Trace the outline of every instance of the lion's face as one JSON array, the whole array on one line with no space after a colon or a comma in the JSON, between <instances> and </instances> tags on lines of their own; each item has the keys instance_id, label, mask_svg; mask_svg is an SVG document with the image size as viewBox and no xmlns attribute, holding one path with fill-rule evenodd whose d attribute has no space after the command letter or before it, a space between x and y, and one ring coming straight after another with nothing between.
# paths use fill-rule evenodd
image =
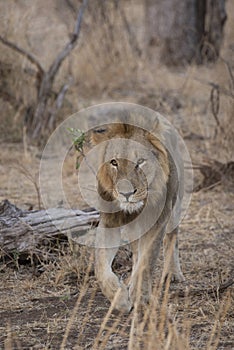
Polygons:
<instances>
[{"instance_id":1,"label":"lion's face","mask_svg":"<svg viewBox=\"0 0 234 350\"><path fill-rule=\"evenodd\" d=\"M117 158L111 160L109 166L113 167L108 174L113 173L112 180L112 194L114 198L118 201L119 206L122 211L131 213L139 211L144 205L148 192L148 186L147 179L142 170L141 167L146 160L144 158L140 158L135 162L130 161L126 159Z\"/></svg>"},{"instance_id":2,"label":"lion's face","mask_svg":"<svg viewBox=\"0 0 234 350\"><path fill-rule=\"evenodd\" d=\"M150 195L154 198L157 194L157 190L165 186L168 175L168 164L166 152L158 140L152 140L151 136L144 130L134 127L126 127L120 124L114 124L105 129L102 129L94 134L99 143L103 141L103 146L102 163L97 175L99 188L99 193L103 199L115 202L121 211L132 214L141 211Z\"/></svg>"},{"instance_id":3,"label":"lion's face","mask_svg":"<svg viewBox=\"0 0 234 350\"><path fill-rule=\"evenodd\" d=\"M128 159L120 158L117 155L116 157L105 163L100 172L99 179L99 183L103 185L103 180L109 186L104 186L104 190L108 191L112 198L112 199L117 201L119 208L125 212L131 213L140 210L144 205L148 192L148 184L147 179L144 173L140 167L147 161L143 158L136 159L136 162L129 161Z\"/></svg>"}]
</instances>

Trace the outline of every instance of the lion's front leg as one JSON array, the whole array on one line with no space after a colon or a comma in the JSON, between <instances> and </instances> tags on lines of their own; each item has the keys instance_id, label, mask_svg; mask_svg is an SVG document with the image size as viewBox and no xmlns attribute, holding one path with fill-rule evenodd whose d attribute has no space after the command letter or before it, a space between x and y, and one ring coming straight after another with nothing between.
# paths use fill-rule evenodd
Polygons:
<instances>
[{"instance_id":1,"label":"lion's front leg","mask_svg":"<svg viewBox=\"0 0 234 350\"><path fill-rule=\"evenodd\" d=\"M153 274L156 261L158 256L161 243L164 232L164 229L158 230L153 229L141 237L138 241L136 241L131 244L133 255L133 269L131 278L129 284L129 292L131 300L135 303L140 304L144 304L148 303L151 295L152 291Z\"/></svg>"},{"instance_id":2,"label":"lion's front leg","mask_svg":"<svg viewBox=\"0 0 234 350\"><path fill-rule=\"evenodd\" d=\"M127 286L122 283L112 270L112 263L115 256L119 248L115 236L115 240L111 240L111 233L109 233L108 240L106 248L96 248L95 257L95 273L98 281L103 293L110 301L114 303L115 308L122 312L128 312L132 309L132 304L129 298L129 292ZM111 243L113 243L113 247L111 247Z\"/></svg>"},{"instance_id":3,"label":"lion's front leg","mask_svg":"<svg viewBox=\"0 0 234 350\"><path fill-rule=\"evenodd\" d=\"M164 263L163 276L164 280L170 275L172 281L176 281L181 282L185 280L180 267L179 257L178 242L178 227L171 232L166 234L164 238L163 244L164 252Z\"/></svg>"}]
</instances>

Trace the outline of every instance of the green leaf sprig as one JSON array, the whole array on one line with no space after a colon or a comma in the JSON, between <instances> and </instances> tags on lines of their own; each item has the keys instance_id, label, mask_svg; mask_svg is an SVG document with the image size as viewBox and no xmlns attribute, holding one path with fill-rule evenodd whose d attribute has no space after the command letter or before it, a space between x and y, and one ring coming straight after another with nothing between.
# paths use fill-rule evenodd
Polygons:
<instances>
[{"instance_id":1,"label":"green leaf sprig","mask_svg":"<svg viewBox=\"0 0 234 350\"><path fill-rule=\"evenodd\" d=\"M80 154L84 156L83 147L84 147L85 139L85 133L81 130L77 128L68 128L67 130L69 131L72 136L73 144L75 148ZM80 164L79 163L79 157L77 157L76 165L76 169L78 169Z\"/></svg>"},{"instance_id":2,"label":"green leaf sprig","mask_svg":"<svg viewBox=\"0 0 234 350\"><path fill-rule=\"evenodd\" d=\"M72 136L73 142L73 144L76 150L82 153L83 153L83 149L85 141L85 133L81 130L77 128L68 128L67 130L69 131Z\"/></svg>"}]
</instances>

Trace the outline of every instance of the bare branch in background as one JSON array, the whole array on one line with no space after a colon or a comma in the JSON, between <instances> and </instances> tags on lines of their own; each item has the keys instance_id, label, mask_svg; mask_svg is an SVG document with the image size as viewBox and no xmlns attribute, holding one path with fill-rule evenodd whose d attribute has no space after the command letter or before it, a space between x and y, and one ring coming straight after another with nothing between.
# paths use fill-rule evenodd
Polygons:
<instances>
[{"instance_id":1,"label":"bare branch in background","mask_svg":"<svg viewBox=\"0 0 234 350\"><path fill-rule=\"evenodd\" d=\"M55 120L57 112L59 111L63 104L64 99L67 92L71 84L70 85L70 81L69 83L64 84L61 88L54 103L54 105L50 114L50 117L48 126L51 131L54 128L55 124Z\"/></svg>"},{"instance_id":2,"label":"bare branch in background","mask_svg":"<svg viewBox=\"0 0 234 350\"><path fill-rule=\"evenodd\" d=\"M61 65L65 59L75 47L79 37L83 15L84 11L88 4L88 0L83 0L81 7L78 13L77 18L75 25L74 32L72 33L70 41L66 45L62 51L60 52L51 65L48 71L44 75L41 83L38 100L39 100L36 109L33 119L31 127L31 137L34 139L38 138L40 134L50 123L50 118L45 118L45 114L47 105L55 78L58 72Z\"/></svg>"},{"instance_id":3,"label":"bare branch in background","mask_svg":"<svg viewBox=\"0 0 234 350\"><path fill-rule=\"evenodd\" d=\"M25 57L33 64L36 65L37 68L40 74L42 75L44 74L44 70L40 63L32 54L21 48L17 45L4 38L0 35L0 41L5 45L9 47Z\"/></svg>"},{"instance_id":4,"label":"bare branch in background","mask_svg":"<svg viewBox=\"0 0 234 350\"><path fill-rule=\"evenodd\" d=\"M57 74L63 62L75 47L79 37L84 11L88 4L88 0L83 0L80 8L78 12L73 33L71 35L70 40L63 49L57 56L52 63L48 71L45 71L39 61L32 54L21 48L17 45L0 36L0 41L5 45L16 51L28 59L33 64L37 67L37 80L38 100L35 107L33 106L27 106L30 110L30 114L28 118L25 118L28 135L34 139L38 139L43 132L54 125L55 116L59 109L61 108L63 100L70 84L66 84L63 86L58 94L52 93L53 84ZM48 102L51 98L51 96L57 96L57 98L51 113L48 109Z\"/></svg>"}]
</instances>

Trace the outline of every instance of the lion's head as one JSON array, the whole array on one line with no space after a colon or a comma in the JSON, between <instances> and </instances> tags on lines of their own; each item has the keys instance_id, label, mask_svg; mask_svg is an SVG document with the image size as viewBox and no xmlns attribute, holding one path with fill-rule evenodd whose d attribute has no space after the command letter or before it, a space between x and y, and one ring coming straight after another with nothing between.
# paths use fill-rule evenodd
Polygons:
<instances>
[{"instance_id":1,"label":"lion's head","mask_svg":"<svg viewBox=\"0 0 234 350\"><path fill-rule=\"evenodd\" d=\"M121 213L126 216L134 216L142 210L147 200L151 201L154 206L165 189L166 192L166 186L170 172L168 154L161 141L151 133L141 128L132 125L121 123L103 125L103 126L93 130L91 136L91 144L94 145L102 144L101 151L100 167L97 176L99 194L104 200L114 202ZM116 218L115 213L111 217Z\"/></svg>"}]
</instances>

